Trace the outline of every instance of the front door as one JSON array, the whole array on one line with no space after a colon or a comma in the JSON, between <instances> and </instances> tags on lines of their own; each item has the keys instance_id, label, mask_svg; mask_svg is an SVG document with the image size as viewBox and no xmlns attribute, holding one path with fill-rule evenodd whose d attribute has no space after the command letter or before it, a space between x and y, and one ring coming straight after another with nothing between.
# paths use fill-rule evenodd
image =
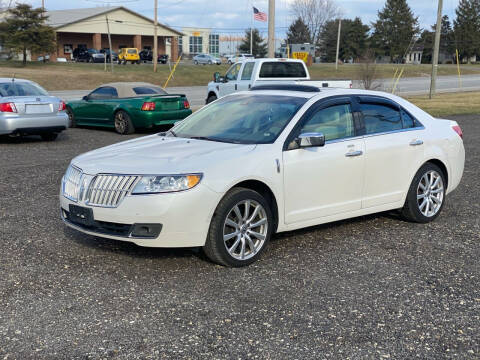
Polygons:
<instances>
[{"instance_id":1,"label":"front door","mask_svg":"<svg viewBox=\"0 0 480 360\"><path fill-rule=\"evenodd\" d=\"M252 82L253 69L254 69L255 62L251 61L252 62L245 62L242 68L241 75L240 73L239 78L237 81L238 87L237 85L237 90L240 91L245 91L250 89Z\"/></svg>"},{"instance_id":2,"label":"front door","mask_svg":"<svg viewBox=\"0 0 480 360\"><path fill-rule=\"evenodd\" d=\"M339 98L321 103L313 106L300 122L287 141L287 147L283 153L284 177L285 221L289 224L317 219L324 217L353 211L361 209L361 202L364 174L364 156L365 150L363 137L357 137L355 123L350 98ZM321 147L297 148L291 140L304 133L323 133L327 142Z\"/></svg>"},{"instance_id":3,"label":"front door","mask_svg":"<svg viewBox=\"0 0 480 360\"><path fill-rule=\"evenodd\" d=\"M118 98L117 90L114 87L106 86L104 87L99 87L89 94L86 100L82 100L82 104L76 109L75 116L80 123L94 124L107 126L110 122L112 105L110 100Z\"/></svg>"},{"instance_id":4,"label":"front door","mask_svg":"<svg viewBox=\"0 0 480 360\"><path fill-rule=\"evenodd\" d=\"M242 63L236 63L230 67L225 76L225 81L227 82L219 84L219 96L221 97L229 94L234 92L238 90L238 86L237 81L240 70Z\"/></svg>"}]
</instances>

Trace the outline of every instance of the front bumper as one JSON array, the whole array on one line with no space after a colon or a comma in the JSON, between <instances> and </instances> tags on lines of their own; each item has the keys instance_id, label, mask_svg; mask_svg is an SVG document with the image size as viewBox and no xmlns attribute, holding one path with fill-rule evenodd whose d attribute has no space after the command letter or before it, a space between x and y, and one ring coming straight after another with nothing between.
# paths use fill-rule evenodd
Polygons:
<instances>
[{"instance_id":1,"label":"front bumper","mask_svg":"<svg viewBox=\"0 0 480 360\"><path fill-rule=\"evenodd\" d=\"M0 115L0 134L10 134L14 133L27 134L39 134L47 132L59 132L66 129L68 126L68 115L64 112L59 112L59 113L47 116L20 115L13 113L4 113Z\"/></svg>"},{"instance_id":2,"label":"front bumper","mask_svg":"<svg viewBox=\"0 0 480 360\"><path fill-rule=\"evenodd\" d=\"M151 247L191 247L204 246L213 213L217 205L221 195L200 184L194 188L186 191L173 193L142 195L130 195L125 197L118 207L114 208L97 207L71 201L60 194L60 202L62 219L67 226L83 233L118 240L132 242L140 246ZM70 204L85 207L92 209L94 219L97 225L88 227L74 223L67 217ZM133 224L161 224L161 231L157 237L149 238L135 236L132 232ZM103 228L96 227L99 223Z\"/></svg>"}]
</instances>

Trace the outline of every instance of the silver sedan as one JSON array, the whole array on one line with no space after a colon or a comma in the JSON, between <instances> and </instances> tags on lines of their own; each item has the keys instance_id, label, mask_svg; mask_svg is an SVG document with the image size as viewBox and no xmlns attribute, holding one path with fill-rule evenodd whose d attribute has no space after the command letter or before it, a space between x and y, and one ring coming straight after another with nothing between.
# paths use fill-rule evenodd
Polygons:
<instances>
[{"instance_id":1,"label":"silver sedan","mask_svg":"<svg viewBox=\"0 0 480 360\"><path fill-rule=\"evenodd\" d=\"M65 104L61 99L49 95L47 91L34 82L28 80L9 78L0 78L0 135L20 136L29 135L40 135L42 139L48 141L55 140L59 133L68 127L68 118Z\"/></svg>"}]
</instances>

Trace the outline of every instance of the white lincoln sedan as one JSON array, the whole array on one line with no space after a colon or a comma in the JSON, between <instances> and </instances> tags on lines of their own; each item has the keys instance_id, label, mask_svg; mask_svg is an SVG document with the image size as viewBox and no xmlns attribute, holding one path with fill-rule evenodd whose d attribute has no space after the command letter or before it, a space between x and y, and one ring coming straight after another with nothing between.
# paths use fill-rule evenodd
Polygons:
<instances>
[{"instance_id":1,"label":"white lincoln sedan","mask_svg":"<svg viewBox=\"0 0 480 360\"><path fill-rule=\"evenodd\" d=\"M82 232L150 247L201 247L212 261L227 266L245 266L259 258L273 233L287 231L377 212L398 209L406 220L422 223L432 221L439 215L449 193L458 186L463 173L465 156L461 129L455 121L436 119L404 99L385 93L358 90L322 89L297 85L268 85L221 98L193 114L167 132L135 139L88 152L73 159L62 180L60 202L63 221L70 227Z\"/></svg>"}]
</instances>

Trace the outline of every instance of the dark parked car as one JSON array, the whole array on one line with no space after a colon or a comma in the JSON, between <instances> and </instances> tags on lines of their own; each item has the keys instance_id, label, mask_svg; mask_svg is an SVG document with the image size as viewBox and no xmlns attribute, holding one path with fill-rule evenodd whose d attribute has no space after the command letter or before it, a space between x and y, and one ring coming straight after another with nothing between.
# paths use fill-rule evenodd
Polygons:
<instances>
[{"instance_id":1,"label":"dark parked car","mask_svg":"<svg viewBox=\"0 0 480 360\"><path fill-rule=\"evenodd\" d=\"M142 62L153 61L153 51L151 50L145 49L141 51L140 51L139 55ZM159 63L166 64L168 61L168 55L166 54L159 54L157 58L157 60Z\"/></svg>"},{"instance_id":2,"label":"dark parked car","mask_svg":"<svg viewBox=\"0 0 480 360\"><path fill-rule=\"evenodd\" d=\"M99 51L104 54L106 57L107 62L110 62L110 50L107 48L105 48ZM112 55L113 61L116 62L118 61L118 54L116 52L112 51L111 53Z\"/></svg>"},{"instance_id":3,"label":"dark parked car","mask_svg":"<svg viewBox=\"0 0 480 360\"><path fill-rule=\"evenodd\" d=\"M76 48L73 53L74 60L78 62L104 62L105 60L105 55L99 51L95 49Z\"/></svg>"}]
</instances>

